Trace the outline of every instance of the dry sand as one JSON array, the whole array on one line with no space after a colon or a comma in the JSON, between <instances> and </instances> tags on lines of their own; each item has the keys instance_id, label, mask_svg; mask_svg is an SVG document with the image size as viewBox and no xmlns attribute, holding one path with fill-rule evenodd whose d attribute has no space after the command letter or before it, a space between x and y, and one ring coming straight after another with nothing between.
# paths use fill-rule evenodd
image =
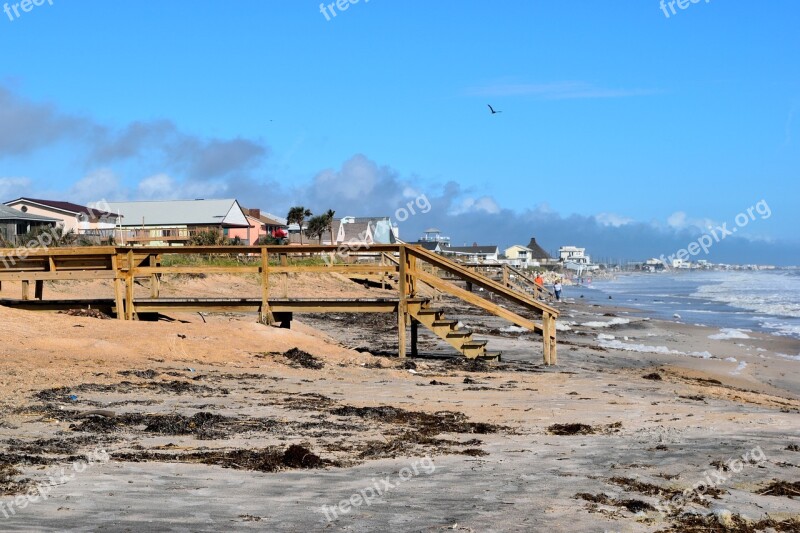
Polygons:
<instances>
[{"instance_id":1,"label":"dry sand","mask_svg":"<svg viewBox=\"0 0 800 533\"><path fill-rule=\"evenodd\" d=\"M786 520L800 516L800 501L769 486L775 482L800 480L800 385L797 378L798 361L779 356L800 354L800 341L750 332L748 339L709 340L718 330L641 318L625 309L562 303L558 367L542 367L540 339L456 302L444 301L440 305L504 354L503 363L473 365L439 357L451 353L443 343L424 333L419 341L424 357L410 362L376 355L396 350L392 315L297 316L290 331L261 326L249 315L175 315L176 322L126 322L0 309L0 494L0 531L218 531L222 530L319 531L689 531L690 522L702 523L702 531L750 531L739 516L756 521L771 517L776 530L798 530ZM164 284L164 294L228 294L257 287L254 279L177 278ZM311 276L286 286L289 296L391 295L337 278L327 281ZM13 493L45 482L55 467L64 467L69 477L46 489L47 496L20 509ZM107 284L47 285L46 297L109 297ZM363 501L329 521L322 509L383 486L383 479L394 486L367 504ZM714 485L705 499L693 496L676 508L665 505L671 497L704 481ZM101 448L111 456L72 473L74 461ZM746 454L749 461L724 472L716 467ZM314 369L315 360L283 356L295 347L325 365ZM2 296L17 296L19 288L4 282ZM554 424L567 425L568 435L554 434ZM789 495L798 485L781 485Z\"/></svg>"}]
</instances>

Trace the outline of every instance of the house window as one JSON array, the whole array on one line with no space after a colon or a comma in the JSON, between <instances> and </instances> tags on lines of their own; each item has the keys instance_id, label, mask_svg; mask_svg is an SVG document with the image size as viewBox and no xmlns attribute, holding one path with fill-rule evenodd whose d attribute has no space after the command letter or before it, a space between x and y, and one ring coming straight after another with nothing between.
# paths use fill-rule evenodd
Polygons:
<instances>
[{"instance_id":1,"label":"house window","mask_svg":"<svg viewBox=\"0 0 800 533\"><path fill-rule=\"evenodd\" d=\"M23 206L19 209L23 212L27 212L28 211L28 207L27 206Z\"/></svg>"}]
</instances>

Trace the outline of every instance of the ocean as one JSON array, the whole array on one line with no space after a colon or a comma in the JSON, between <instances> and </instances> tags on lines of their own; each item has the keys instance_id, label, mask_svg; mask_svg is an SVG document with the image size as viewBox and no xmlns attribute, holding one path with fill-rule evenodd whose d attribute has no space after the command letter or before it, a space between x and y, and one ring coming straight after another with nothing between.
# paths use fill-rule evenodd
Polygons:
<instances>
[{"instance_id":1,"label":"ocean","mask_svg":"<svg viewBox=\"0 0 800 533\"><path fill-rule=\"evenodd\" d=\"M564 287L564 296L594 303L611 304L639 309L648 316L675 320L674 315L680 315L680 322L725 328L747 329L800 339L800 270L778 270L774 271L686 271L663 273L622 274L611 280L597 280L589 286Z\"/></svg>"}]
</instances>

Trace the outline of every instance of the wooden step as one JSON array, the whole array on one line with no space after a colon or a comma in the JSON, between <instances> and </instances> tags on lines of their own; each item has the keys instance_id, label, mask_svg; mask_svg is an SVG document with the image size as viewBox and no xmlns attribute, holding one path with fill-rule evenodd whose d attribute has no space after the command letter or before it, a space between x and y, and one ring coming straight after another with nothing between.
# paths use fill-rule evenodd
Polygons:
<instances>
[{"instance_id":1,"label":"wooden step","mask_svg":"<svg viewBox=\"0 0 800 533\"><path fill-rule=\"evenodd\" d=\"M416 314L426 316L443 314L445 312L441 309L435 308L424 308L426 309L420 309Z\"/></svg>"},{"instance_id":2,"label":"wooden step","mask_svg":"<svg viewBox=\"0 0 800 533\"><path fill-rule=\"evenodd\" d=\"M446 337L449 338L455 339L456 338L464 338L471 337L472 333L470 331L464 330L455 330L446 333Z\"/></svg>"},{"instance_id":3,"label":"wooden step","mask_svg":"<svg viewBox=\"0 0 800 533\"><path fill-rule=\"evenodd\" d=\"M485 347L488 343L488 340L471 340L463 344L462 347L464 349L477 349Z\"/></svg>"},{"instance_id":4,"label":"wooden step","mask_svg":"<svg viewBox=\"0 0 800 533\"><path fill-rule=\"evenodd\" d=\"M432 327L449 327L453 330L459 321L452 320L442 319L437 319L432 323Z\"/></svg>"},{"instance_id":5,"label":"wooden step","mask_svg":"<svg viewBox=\"0 0 800 533\"><path fill-rule=\"evenodd\" d=\"M500 362L502 353L497 351L488 352L488 351L481 355L476 358L483 360Z\"/></svg>"}]
</instances>

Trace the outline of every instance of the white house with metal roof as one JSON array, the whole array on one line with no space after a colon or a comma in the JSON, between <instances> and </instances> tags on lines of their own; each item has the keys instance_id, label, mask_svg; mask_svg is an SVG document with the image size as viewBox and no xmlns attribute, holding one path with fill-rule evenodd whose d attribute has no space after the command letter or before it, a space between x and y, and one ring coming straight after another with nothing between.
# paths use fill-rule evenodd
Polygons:
<instances>
[{"instance_id":1,"label":"white house with metal roof","mask_svg":"<svg viewBox=\"0 0 800 533\"><path fill-rule=\"evenodd\" d=\"M234 199L189 200L109 202L110 211L122 214L121 229L118 242L126 244L161 245L185 245L194 236L202 232L213 231L227 237L230 230L234 228L250 228L248 220L239 203Z\"/></svg>"}]
</instances>

